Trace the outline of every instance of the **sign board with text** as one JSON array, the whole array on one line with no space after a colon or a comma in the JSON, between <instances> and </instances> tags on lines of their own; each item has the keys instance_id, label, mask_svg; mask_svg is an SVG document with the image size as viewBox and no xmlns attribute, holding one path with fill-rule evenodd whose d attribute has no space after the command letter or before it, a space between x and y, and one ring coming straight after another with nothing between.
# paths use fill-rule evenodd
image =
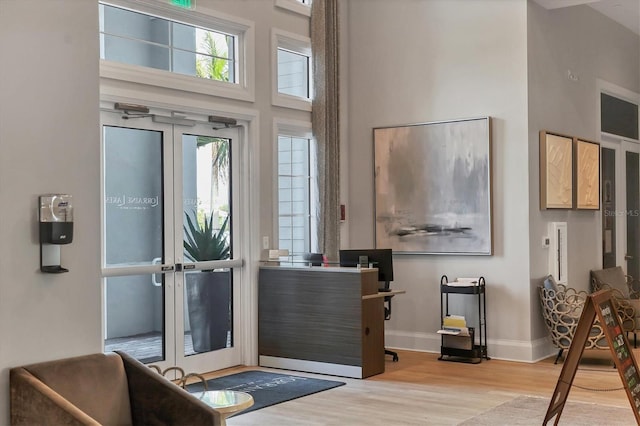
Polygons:
<instances>
[{"instance_id":1,"label":"sign board with text","mask_svg":"<svg viewBox=\"0 0 640 426\"><path fill-rule=\"evenodd\" d=\"M561 372L543 423L544 426L555 416L554 425L557 425L563 409L594 321L597 317L603 329L616 367L618 371L638 424L640 424L640 374L637 364L625 333L622 328L610 290L602 290L588 296Z\"/></svg>"}]
</instances>

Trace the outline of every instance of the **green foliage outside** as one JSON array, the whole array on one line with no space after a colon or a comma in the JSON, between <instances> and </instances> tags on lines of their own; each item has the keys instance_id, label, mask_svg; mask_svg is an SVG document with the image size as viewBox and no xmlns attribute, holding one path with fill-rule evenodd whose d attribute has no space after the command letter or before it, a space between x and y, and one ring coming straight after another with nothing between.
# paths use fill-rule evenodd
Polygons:
<instances>
[{"instance_id":1,"label":"green foliage outside","mask_svg":"<svg viewBox=\"0 0 640 426\"><path fill-rule=\"evenodd\" d=\"M222 224L214 222L214 217L219 219L221 215L207 212L200 208L191 215L185 213L186 221L184 228L184 244L185 256L192 261L202 261L227 259L230 253L228 224L229 218L229 204L218 207L218 211L227 213ZM222 81L229 81L228 60L223 57L226 49L218 47L212 33L206 32L201 48L208 56L199 56L196 60L196 72L199 77ZM212 199L219 186L219 182L229 182L229 139L205 136L197 136L197 149L210 145L212 150L211 167L211 175Z\"/></svg>"},{"instance_id":2,"label":"green foliage outside","mask_svg":"<svg viewBox=\"0 0 640 426\"><path fill-rule=\"evenodd\" d=\"M186 224L184 227L185 238L184 243L185 256L190 260L195 262L200 261L229 259L230 249L227 237L227 228L229 217L226 217L220 229L216 230L213 223L213 215L205 216L202 224L186 213Z\"/></svg>"},{"instance_id":3,"label":"green foliage outside","mask_svg":"<svg viewBox=\"0 0 640 426\"><path fill-rule=\"evenodd\" d=\"M210 56L200 57L196 60L196 72L198 77L211 79L221 81L229 81L229 72L228 67L229 61L222 57L223 49L218 47L212 33L206 32L201 48Z\"/></svg>"}]
</instances>

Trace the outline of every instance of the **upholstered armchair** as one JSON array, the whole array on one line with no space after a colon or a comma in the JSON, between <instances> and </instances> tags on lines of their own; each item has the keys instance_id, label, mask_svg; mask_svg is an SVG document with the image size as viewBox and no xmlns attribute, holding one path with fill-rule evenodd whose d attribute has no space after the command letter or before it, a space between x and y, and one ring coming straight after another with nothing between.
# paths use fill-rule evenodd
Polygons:
<instances>
[{"instance_id":1,"label":"upholstered armchair","mask_svg":"<svg viewBox=\"0 0 640 426\"><path fill-rule=\"evenodd\" d=\"M630 276L625 274L623 270L620 266L590 271L591 281L591 287L592 291L597 291L603 288L610 288L615 289L620 293L620 297L627 299L636 299L640 298L640 293L633 288L633 278Z\"/></svg>"},{"instance_id":2,"label":"upholstered armchair","mask_svg":"<svg viewBox=\"0 0 640 426\"><path fill-rule=\"evenodd\" d=\"M560 349L554 363L557 363L565 349L569 349L585 303L588 293L584 291L578 291L572 288L553 282L551 278L546 278L544 286L539 288L543 319L548 330L553 344ZM602 327L596 317L584 349L608 349L608 344Z\"/></svg>"},{"instance_id":3,"label":"upholstered armchair","mask_svg":"<svg viewBox=\"0 0 640 426\"><path fill-rule=\"evenodd\" d=\"M221 425L220 414L195 397L123 352L103 354L94 354L12 368L10 372L10 416L12 425Z\"/></svg>"},{"instance_id":4,"label":"upholstered armchair","mask_svg":"<svg viewBox=\"0 0 640 426\"><path fill-rule=\"evenodd\" d=\"M632 284L633 280L629 275L625 275L621 267L615 267L590 271L591 281L591 291L593 292L604 289L608 289L612 290L612 295L617 307L623 329L627 333L634 332L634 347L637 346L636 330L640 328L640 306L639 293L633 289Z\"/></svg>"}]
</instances>

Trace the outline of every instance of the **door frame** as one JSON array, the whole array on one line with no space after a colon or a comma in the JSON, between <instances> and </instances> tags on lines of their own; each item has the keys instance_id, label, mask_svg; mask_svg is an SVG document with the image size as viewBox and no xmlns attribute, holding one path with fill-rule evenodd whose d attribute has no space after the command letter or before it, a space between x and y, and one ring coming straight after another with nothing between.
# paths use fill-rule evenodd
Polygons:
<instances>
[{"instance_id":1,"label":"door frame","mask_svg":"<svg viewBox=\"0 0 640 426\"><path fill-rule=\"evenodd\" d=\"M615 153L615 161L616 165L615 170L615 198L616 202L615 209L616 233L615 231L616 245L616 265L621 265L626 274L627 270L627 261L625 257L627 250L627 229L626 186L626 152L634 152L640 154L640 144L622 139L615 140L609 137L603 137L600 142L602 148L612 149ZM602 264L603 251L602 246L602 233L603 227L602 223L604 208L599 209L599 229L600 227L598 250L599 251L598 258ZM617 214L622 211L626 214Z\"/></svg>"},{"instance_id":2,"label":"door frame","mask_svg":"<svg viewBox=\"0 0 640 426\"><path fill-rule=\"evenodd\" d=\"M640 95L622 87L601 79L596 79L596 113L595 122L599 141L602 147L615 150L616 169L615 173L616 183L616 204L623 199L626 212L626 159L624 154L630 147L633 152L640 152L640 142L619 136L602 132L601 113L601 93L605 93L634 103L640 106ZM627 247L627 214L616 215L616 264L621 266L627 274L627 262L625 258ZM598 213L599 242L597 246L600 266L602 266L603 251L602 246L602 233L603 229L602 222L603 210L602 206ZM617 212L620 206L615 205Z\"/></svg>"},{"instance_id":3,"label":"door frame","mask_svg":"<svg viewBox=\"0 0 640 426\"><path fill-rule=\"evenodd\" d=\"M260 224L259 208L260 204L260 173L259 112L253 109L233 107L205 99L195 99L191 96L160 95L155 91L147 91L143 89L124 89L112 80L105 80L101 82L100 109L113 111L114 102L120 102L145 105L152 109L181 112L205 116L212 115L224 116L236 119L239 123L239 134L241 141L238 155L244 171L241 175L238 187L240 191L239 202L243 207L238 224L239 239L243 252L237 254L244 259L244 264L241 268L239 294L235 295L239 309L238 324L234 341L240 348L240 362L245 365L258 365L257 338L257 287L258 265L261 254L260 239L251 237L259 234ZM101 302L102 342L104 342L104 303ZM101 279L102 290L101 294L104 299L104 279ZM101 208L101 223L104 223L104 212ZM101 228L101 237L104 242L104 230Z\"/></svg>"}]
</instances>

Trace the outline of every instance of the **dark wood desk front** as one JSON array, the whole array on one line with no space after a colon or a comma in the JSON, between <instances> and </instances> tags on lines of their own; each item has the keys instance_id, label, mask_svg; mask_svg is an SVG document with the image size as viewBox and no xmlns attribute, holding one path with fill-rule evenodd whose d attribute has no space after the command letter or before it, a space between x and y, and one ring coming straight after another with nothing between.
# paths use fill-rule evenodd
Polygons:
<instances>
[{"instance_id":1,"label":"dark wood desk front","mask_svg":"<svg viewBox=\"0 0 640 426\"><path fill-rule=\"evenodd\" d=\"M378 293L377 269L365 269L330 267L306 267L262 266L259 273L258 320L260 365L281 368L351 377L362 378L384 372L384 314L383 297L370 297Z\"/></svg>"}]
</instances>

